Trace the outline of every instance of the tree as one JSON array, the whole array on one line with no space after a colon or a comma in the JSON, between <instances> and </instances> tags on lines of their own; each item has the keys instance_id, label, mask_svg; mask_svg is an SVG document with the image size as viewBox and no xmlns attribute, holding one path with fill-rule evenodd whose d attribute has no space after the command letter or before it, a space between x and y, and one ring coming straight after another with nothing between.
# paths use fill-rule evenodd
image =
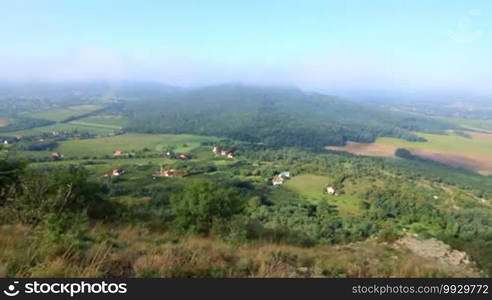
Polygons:
<instances>
[{"instance_id":1,"label":"tree","mask_svg":"<svg viewBox=\"0 0 492 300\"><path fill-rule=\"evenodd\" d=\"M172 195L170 202L175 224L178 230L189 232L204 234L208 234L216 221L221 221L230 220L233 216L242 212L244 208L244 202L242 197L233 189L224 187L219 184L203 180L199 180L188 185L183 192Z\"/></svg>"},{"instance_id":2,"label":"tree","mask_svg":"<svg viewBox=\"0 0 492 300\"><path fill-rule=\"evenodd\" d=\"M17 186L20 182L20 177L23 173L27 165L25 161L20 160L13 156L10 150L2 145L0 145L0 208L4 204L7 198L8 193L17 188Z\"/></svg>"},{"instance_id":3,"label":"tree","mask_svg":"<svg viewBox=\"0 0 492 300\"><path fill-rule=\"evenodd\" d=\"M65 214L76 214L81 213L86 214L89 218L104 219L114 214L115 207L106 198L103 194L100 185L94 182L88 181L88 173L82 168L71 166L67 168L33 169L29 169L25 171L15 186L8 189L4 202L0 203L3 213L9 216L10 221L15 220L25 224L36 225L43 220L49 215L54 215L60 217Z\"/></svg>"}]
</instances>

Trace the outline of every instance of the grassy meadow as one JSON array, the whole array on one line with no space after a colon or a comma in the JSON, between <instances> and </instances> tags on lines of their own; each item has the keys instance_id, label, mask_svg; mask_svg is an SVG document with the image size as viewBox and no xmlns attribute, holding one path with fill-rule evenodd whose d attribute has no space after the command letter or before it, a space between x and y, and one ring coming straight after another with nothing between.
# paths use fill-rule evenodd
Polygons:
<instances>
[{"instance_id":1,"label":"grassy meadow","mask_svg":"<svg viewBox=\"0 0 492 300\"><path fill-rule=\"evenodd\" d=\"M79 124L74 124L70 123L57 123L52 125L16 131L2 133L7 136L35 136L44 133L50 133L54 131L58 131L73 132L77 131L80 132L86 132L97 135L108 135L114 133L115 130L112 128L103 127L99 126L90 126Z\"/></svg>"},{"instance_id":2,"label":"grassy meadow","mask_svg":"<svg viewBox=\"0 0 492 300\"><path fill-rule=\"evenodd\" d=\"M318 203L323 200L325 200L329 203L336 206L341 215L357 215L360 211L359 205L361 200L351 193L361 188L350 184L345 184L343 189L339 190L337 195L328 195L325 188L333 181L329 176L323 176L311 174L301 174L303 175L295 176L291 180L287 180L282 188L289 189L297 193L307 200L313 203Z\"/></svg>"},{"instance_id":3,"label":"grassy meadow","mask_svg":"<svg viewBox=\"0 0 492 300\"><path fill-rule=\"evenodd\" d=\"M113 128L120 129L126 125L127 120L124 116L120 115L108 114L103 114L101 115L92 116L84 118L83 118L79 120L71 122L72 123L78 122L80 124L91 124L92 126L101 125L106 126L109 128Z\"/></svg>"},{"instance_id":4,"label":"grassy meadow","mask_svg":"<svg viewBox=\"0 0 492 300\"><path fill-rule=\"evenodd\" d=\"M73 116L77 116L85 114L102 108L104 106L91 104L81 105L66 107L62 108L52 109L45 111L33 112L25 113L24 116L33 118L44 119L54 121L61 121Z\"/></svg>"},{"instance_id":5,"label":"grassy meadow","mask_svg":"<svg viewBox=\"0 0 492 300\"><path fill-rule=\"evenodd\" d=\"M394 138L383 137L376 140L375 144L389 145L402 148L428 150L444 153L464 155L471 155L485 157L492 160L492 140L469 138L452 134L444 135L417 133L420 136L425 138L428 142L411 142L400 139Z\"/></svg>"},{"instance_id":6,"label":"grassy meadow","mask_svg":"<svg viewBox=\"0 0 492 300\"><path fill-rule=\"evenodd\" d=\"M62 141L56 150L67 156L92 156L111 155L116 149L124 152L137 151L146 148L152 151L163 151L169 148L179 152L185 152L197 147L203 142L214 141L216 138L192 135L153 134L140 134L126 133L128 134L92 139Z\"/></svg>"},{"instance_id":7,"label":"grassy meadow","mask_svg":"<svg viewBox=\"0 0 492 300\"><path fill-rule=\"evenodd\" d=\"M436 117L436 119L446 121L451 123L456 124L466 129L487 132L492 133L492 120L474 119L457 118L445 117Z\"/></svg>"}]
</instances>

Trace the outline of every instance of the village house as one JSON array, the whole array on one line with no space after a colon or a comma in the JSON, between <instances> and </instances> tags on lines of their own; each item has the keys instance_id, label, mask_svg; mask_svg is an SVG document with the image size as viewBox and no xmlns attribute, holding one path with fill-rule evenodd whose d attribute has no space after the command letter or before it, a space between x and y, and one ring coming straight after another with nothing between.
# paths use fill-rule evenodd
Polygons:
<instances>
[{"instance_id":1,"label":"village house","mask_svg":"<svg viewBox=\"0 0 492 300\"><path fill-rule=\"evenodd\" d=\"M125 170L121 168L116 168L112 170L110 171L112 172L105 173L102 175L101 176L101 177L106 178L110 178L114 176L119 176L126 173L126 170Z\"/></svg>"},{"instance_id":2,"label":"village house","mask_svg":"<svg viewBox=\"0 0 492 300\"><path fill-rule=\"evenodd\" d=\"M116 168L112 170L112 176L118 176L123 174L127 172L124 169L120 168Z\"/></svg>"},{"instance_id":3,"label":"village house","mask_svg":"<svg viewBox=\"0 0 492 300\"><path fill-rule=\"evenodd\" d=\"M185 160L189 158L186 154L179 154L178 157L180 159Z\"/></svg>"},{"instance_id":4,"label":"village house","mask_svg":"<svg viewBox=\"0 0 492 300\"><path fill-rule=\"evenodd\" d=\"M283 178L279 176L275 176L272 181L273 186L282 185L284 180Z\"/></svg>"},{"instance_id":5,"label":"village house","mask_svg":"<svg viewBox=\"0 0 492 300\"><path fill-rule=\"evenodd\" d=\"M334 195L336 191L336 187L332 186L328 186L326 189L327 193L333 195Z\"/></svg>"},{"instance_id":6,"label":"village house","mask_svg":"<svg viewBox=\"0 0 492 300\"><path fill-rule=\"evenodd\" d=\"M277 175L283 178L290 178L291 176L290 177L290 172L285 171L280 173Z\"/></svg>"},{"instance_id":7,"label":"village house","mask_svg":"<svg viewBox=\"0 0 492 300\"><path fill-rule=\"evenodd\" d=\"M215 155L219 155L228 157L229 158L234 158L234 154L233 152L222 149L221 149L217 146L213 146L212 151Z\"/></svg>"},{"instance_id":8,"label":"village house","mask_svg":"<svg viewBox=\"0 0 492 300\"><path fill-rule=\"evenodd\" d=\"M169 158L174 157L174 153L172 151L168 150L165 152L165 156Z\"/></svg>"},{"instance_id":9,"label":"village house","mask_svg":"<svg viewBox=\"0 0 492 300\"><path fill-rule=\"evenodd\" d=\"M173 177L177 176L177 170L175 169L163 170L161 167L161 170L157 172L153 175L154 179L157 177Z\"/></svg>"},{"instance_id":10,"label":"village house","mask_svg":"<svg viewBox=\"0 0 492 300\"><path fill-rule=\"evenodd\" d=\"M65 156L63 155L59 152L52 152L52 154L51 154L53 158L57 159L61 159Z\"/></svg>"},{"instance_id":11,"label":"village house","mask_svg":"<svg viewBox=\"0 0 492 300\"><path fill-rule=\"evenodd\" d=\"M113 154L115 157L123 155L121 154L123 153L119 150L115 150L113 153Z\"/></svg>"},{"instance_id":12,"label":"village house","mask_svg":"<svg viewBox=\"0 0 492 300\"><path fill-rule=\"evenodd\" d=\"M216 146L214 146L212 150L212 152L216 155L226 156L228 158L233 159L235 156L233 152L225 150L220 149Z\"/></svg>"}]
</instances>

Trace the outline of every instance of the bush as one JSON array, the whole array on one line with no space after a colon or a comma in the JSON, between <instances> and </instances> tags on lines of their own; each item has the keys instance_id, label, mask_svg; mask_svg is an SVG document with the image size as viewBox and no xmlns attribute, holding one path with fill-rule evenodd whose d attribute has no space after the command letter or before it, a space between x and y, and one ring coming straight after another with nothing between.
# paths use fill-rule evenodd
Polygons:
<instances>
[{"instance_id":1,"label":"bush","mask_svg":"<svg viewBox=\"0 0 492 300\"><path fill-rule=\"evenodd\" d=\"M213 224L220 221L229 220L234 216L242 212L244 207L244 202L241 196L233 189L224 187L219 184L201 180L193 182L187 186L183 192L172 195L170 202L176 228L181 231L204 234L208 234L212 228Z\"/></svg>"},{"instance_id":2,"label":"bush","mask_svg":"<svg viewBox=\"0 0 492 300\"><path fill-rule=\"evenodd\" d=\"M115 209L114 203L108 202L99 184L87 180L88 175L84 168L72 167L65 168L28 170L21 178L19 186L15 189L11 189L4 199L6 199L2 206L4 213L10 215L10 221L17 221L25 224L36 225L40 222L45 219L47 215L54 215L60 217L65 214L78 213L85 213L88 217L96 219L105 219L109 216L112 216Z\"/></svg>"}]
</instances>

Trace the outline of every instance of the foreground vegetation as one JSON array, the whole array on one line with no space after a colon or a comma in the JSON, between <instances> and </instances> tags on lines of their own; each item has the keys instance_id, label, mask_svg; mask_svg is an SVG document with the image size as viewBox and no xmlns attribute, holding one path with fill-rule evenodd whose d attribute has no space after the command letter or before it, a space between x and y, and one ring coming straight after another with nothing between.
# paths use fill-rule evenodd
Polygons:
<instances>
[{"instance_id":1,"label":"foreground vegetation","mask_svg":"<svg viewBox=\"0 0 492 300\"><path fill-rule=\"evenodd\" d=\"M482 176L461 174L467 180L452 185L453 178L446 178L446 167L434 166L437 173L442 168L443 177L415 175L410 166L402 167L387 161L296 150L262 150L247 144L224 142L244 158L228 162L220 158L196 159L186 162L169 160L166 165L186 170L189 175L185 177L151 179L159 164L127 165L127 173L109 180L100 178L98 165L54 167L33 165L26 168L22 162L11 157L3 160L2 209L3 238L8 240L2 248L4 276L55 276L171 276L175 277L258 276L466 276L457 271L426 263L426 268L420 267L425 259L391 247L393 242L408 233L423 238L435 237L469 253L481 269L490 270L491 207L489 202L479 200L492 194L490 185L479 185L482 190L462 184L472 184ZM294 177L284 187L269 186L269 178L288 167ZM330 196L323 192L324 184L338 187L339 196ZM367 259L372 256L381 258L368 264ZM388 256L396 256L395 262L388 264ZM210 146L201 146L210 152Z\"/></svg>"}]
</instances>

